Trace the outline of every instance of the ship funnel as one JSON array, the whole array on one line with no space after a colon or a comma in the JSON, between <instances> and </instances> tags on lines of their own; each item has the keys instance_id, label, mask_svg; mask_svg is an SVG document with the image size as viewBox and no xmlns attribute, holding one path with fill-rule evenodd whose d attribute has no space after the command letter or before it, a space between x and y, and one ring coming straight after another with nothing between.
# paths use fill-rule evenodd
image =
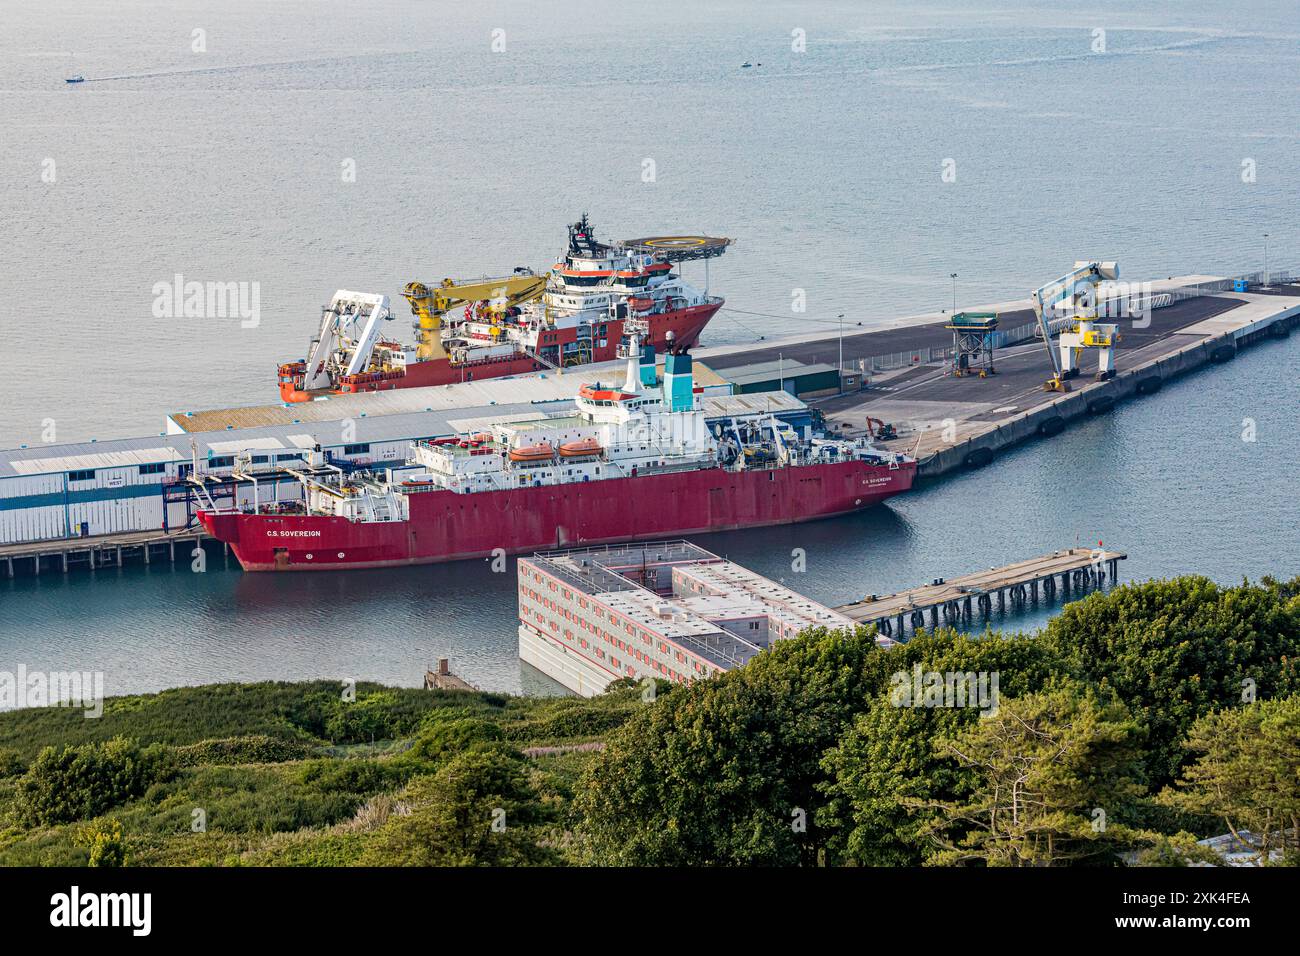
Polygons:
<instances>
[{"instance_id":1,"label":"ship funnel","mask_svg":"<svg viewBox=\"0 0 1300 956\"><path fill-rule=\"evenodd\" d=\"M645 388L654 388L657 383L655 349L652 343L647 342L642 345L641 352L640 384Z\"/></svg>"},{"instance_id":2,"label":"ship funnel","mask_svg":"<svg viewBox=\"0 0 1300 956\"><path fill-rule=\"evenodd\" d=\"M664 396L670 412L689 411L694 408L694 392L692 362L691 356L682 349L666 353L665 361Z\"/></svg>"}]
</instances>

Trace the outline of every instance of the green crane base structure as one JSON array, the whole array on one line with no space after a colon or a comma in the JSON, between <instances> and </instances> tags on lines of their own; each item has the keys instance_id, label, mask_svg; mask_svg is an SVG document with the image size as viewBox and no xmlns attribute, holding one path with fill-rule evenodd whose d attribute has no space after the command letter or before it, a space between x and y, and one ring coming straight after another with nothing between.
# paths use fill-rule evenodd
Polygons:
<instances>
[{"instance_id":1,"label":"green crane base structure","mask_svg":"<svg viewBox=\"0 0 1300 956\"><path fill-rule=\"evenodd\" d=\"M953 351L951 372L954 377L977 375L982 378L995 373L993 358L993 338L998 325L997 313L960 312L954 314L945 328L953 332Z\"/></svg>"}]
</instances>

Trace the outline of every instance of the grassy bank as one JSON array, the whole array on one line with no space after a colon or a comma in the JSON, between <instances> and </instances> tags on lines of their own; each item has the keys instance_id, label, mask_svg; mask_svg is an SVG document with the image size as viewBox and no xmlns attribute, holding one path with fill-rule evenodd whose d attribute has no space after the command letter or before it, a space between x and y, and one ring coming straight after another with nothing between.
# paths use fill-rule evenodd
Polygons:
<instances>
[{"instance_id":1,"label":"grassy bank","mask_svg":"<svg viewBox=\"0 0 1300 956\"><path fill-rule=\"evenodd\" d=\"M96 833L119 822L133 865L348 864L361 862L365 845L391 819L396 796L472 751L484 753L522 775L522 791L540 808L567 806L580 773L595 753L572 746L599 741L641 705L640 691L626 690L588 701L571 698L524 698L477 692L427 691L359 683L353 700L345 700L340 683L264 683L184 687L159 693L109 699L101 719L87 719L75 708L38 708L0 714L0 865L85 865L90 859ZM101 808L94 827L77 806L55 807L41 819L25 812L20 786L45 748L69 748L88 755L112 746L114 741L130 741L134 749L125 762L156 764L134 793L128 787L119 805ZM562 824L557 814L527 813L525 827L530 841L558 847L548 861L564 861ZM83 766L60 774L57 785L67 803L77 787L109 789L112 776Z\"/></svg>"}]
</instances>

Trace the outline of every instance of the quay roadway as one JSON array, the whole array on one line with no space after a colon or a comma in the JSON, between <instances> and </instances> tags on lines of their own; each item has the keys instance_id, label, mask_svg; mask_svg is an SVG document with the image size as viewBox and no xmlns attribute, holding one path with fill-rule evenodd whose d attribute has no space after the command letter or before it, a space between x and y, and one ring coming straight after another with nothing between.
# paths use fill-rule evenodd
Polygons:
<instances>
[{"instance_id":1,"label":"quay roadway","mask_svg":"<svg viewBox=\"0 0 1300 956\"><path fill-rule=\"evenodd\" d=\"M1099 398L1125 394L1131 389L1116 390L1094 385L1096 357L1085 349L1079 376L1068 381L1071 390L1064 394L1044 391L1043 385L1050 375L1050 364L1041 341L1035 340L995 352L995 374L981 380L978 376L952 377L945 361L875 375L864 390L814 402L831 424L850 436L864 434L867 415L894 424L900 437L880 444L891 450L908 452L925 461L936 453L965 444L1031 416L1052 415L1052 405L1072 396L1091 403L1093 398L1080 396L1090 390ZM1124 376L1144 367L1154 369L1154 363L1211 341L1233 341L1234 334L1294 313L1300 306L1300 290L1292 286L1289 297L1228 293L1191 299L1152 312L1150 327L1137 329L1129 322L1121 322L1115 361L1117 375Z\"/></svg>"},{"instance_id":2,"label":"quay roadway","mask_svg":"<svg viewBox=\"0 0 1300 956\"><path fill-rule=\"evenodd\" d=\"M856 368L858 359L923 349L951 347L953 332L944 328L946 319L939 322L849 334L843 336L844 367ZM694 350L695 357L712 369L721 371L738 365L783 360L813 364L817 362L837 364L839 356L839 341L836 335L810 341L775 343L770 346L731 351L724 347ZM1210 296L1203 296L1151 311L1152 325L1148 330L1133 329L1131 319L1105 320L1121 325L1121 349L1133 342L1140 343L1165 335L1232 307L1234 302ZM999 312L999 330L1010 330L1034 323L1036 319L1031 308ZM1048 360L1044 352L1042 358L1045 368ZM1042 349L1041 341L1037 341L1037 348Z\"/></svg>"},{"instance_id":3,"label":"quay roadway","mask_svg":"<svg viewBox=\"0 0 1300 956\"><path fill-rule=\"evenodd\" d=\"M959 378L949 375L947 362L911 367L893 375L878 375L866 390L852 395L839 396L817 403L830 420L864 428L866 414L899 424L898 418L993 420L1050 400L1055 394L1042 391L1051 371L1048 357L1040 339L996 351L994 357L996 374L983 379L973 375ZM1187 344L1179 333L1187 327L1245 304L1238 300L1207 296L1178 303L1152 312L1150 328L1136 329L1122 321L1115 353L1116 369L1129 368ZM1070 384L1075 391L1093 380L1096 358L1086 350L1082 361L1091 361Z\"/></svg>"}]
</instances>

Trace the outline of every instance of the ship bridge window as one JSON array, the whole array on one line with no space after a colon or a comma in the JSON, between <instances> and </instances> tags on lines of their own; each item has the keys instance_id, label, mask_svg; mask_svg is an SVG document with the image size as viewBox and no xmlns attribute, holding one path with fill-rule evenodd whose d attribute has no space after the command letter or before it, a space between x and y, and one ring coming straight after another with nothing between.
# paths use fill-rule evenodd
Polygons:
<instances>
[{"instance_id":1,"label":"ship bridge window","mask_svg":"<svg viewBox=\"0 0 1300 956\"><path fill-rule=\"evenodd\" d=\"M217 456L209 459L208 464L209 468L223 468L233 466L234 460L233 456Z\"/></svg>"},{"instance_id":2,"label":"ship bridge window","mask_svg":"<svg viewBox=\"0 0 1300 956\"><path fill-rule=\"evenodd\" d=\"M367 454L370 450L369 444L353 444L344 446L344 455L354 455Z\"/></svg>"},{"instance_id":3,"label":"ship bridge window","mask_svg":"<svg viewBox=\"0 0 1300 956\"><path fill-rule=\"evenodd\" d=\"M149 463L138 466L139 474L143 475L150 474L157 474L164 473L166 469L165 463Z\"/></svg>"},{"instance_id":4,"label":"ship bridge window","mask_svg":"<svg viewBox=\"0 0 1300 956\"><path fill-rule=\"evenodd\" d=\"M95 476L95 469L89 469L87 470L78 470L68 472L68 479L70 482L81 481L87 481L94 480Z\"/></svg>"}]
</instances>

